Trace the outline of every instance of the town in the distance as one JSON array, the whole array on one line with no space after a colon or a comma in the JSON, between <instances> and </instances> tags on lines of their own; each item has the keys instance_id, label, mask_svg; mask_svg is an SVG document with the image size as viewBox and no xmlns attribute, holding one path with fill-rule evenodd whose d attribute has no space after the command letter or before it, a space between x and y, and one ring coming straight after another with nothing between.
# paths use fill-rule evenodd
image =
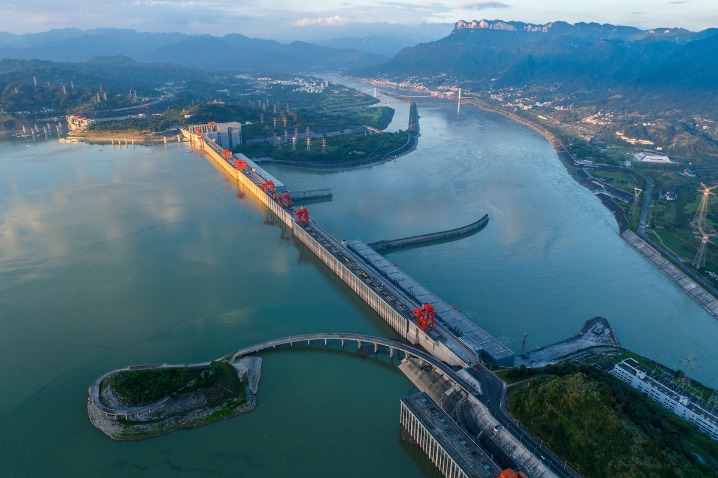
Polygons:
<instances>
[{"instance_id":1,"label":"town in the distance","mask_svg":"<svg viewBox=\"0 0 718 478\"><path fill-rule=\"evenodd\" d=\"M678 356L625 346L648 338L626 336L636 329L617 327L608 311L589 309L582 320L571 324L573 336L553 336L553 343L534 343L531 335L507 338L504 330L446 297L446 288L415 263L402 264L402 251L440 251L488 233L496 219L484 205L469 222L441 227L427 219L424 230L363 242L353 227L338 227L335 217L313 211L317 203L331 210L333 197L348 194L328 186L341 172L386 169L412 161L432 134L424 119L440 110L452 126L470 113L490 114L549 143L563 185L576 183L610 214L622 254L640 259L634 275L655 274L695 308L671 319L671 327L689 329L696 310L718 322L718 104L718 29L642 28L606 24L554 22L542 24L497 20L459 20L445 37L414 44L378 44L351 39L320 45L303 42L283 43L233 34L222 36L140 32L126 29L52 30L38 34L0 34L0 144L8 158L51 144L56 159L0 162L5 208L0 207L0 281L29 293L43 266L26 276L13 228L14 201L32 203L32 192L19 200L20 185L48 174L71 182L98 173L97 165L62 162L77 153L139 166L156 152L184 154L224 180L226 189L210 193L221 209L257 212L322 280L338 291L341 300L371 317L371 334L315 326L301 303L267 280L265 301L292 309L293 326L265 325L266 333L235 337L236 347L174 360L122 341L125 324L86 325L118 336L131 363L105 361L72 380L73 419L83 449L102 448L126 457L113 473L158 469L167 474L193 469L164 467L173 457L133 464L138 449L183 434L196 441L236 422L249 421L247 442L269 439L268 426L252 418L264 405L298 384L271 362L304 351L333 360L347 354L365 358L364 369L398 369L409 393L394 399L397 450L409 457L405 476L508 478L649 476L664 477L718 476L718 366L707 362L697 375L698 342L686 339ZM230 456L218 450L211 462L199 463L192 473L221 475L235 461L258 477L275 475L249 455ZM53 340L74 343L61 360L49 342L45 359L86 365L101 356L59 333ZM39 365L23 368L26 358L11 356L0 369L0 377L41 373ZM30 317L1 317L8 340L35 333L21 326ZM352 476L364 473L361 463L345 463L348 473L316 462L317 476ZM32 414L30 393L25 402L14 403L0 414L21 421ZM176 340L179 328L147 326L147 340ZM221 329L225 317L196 317L186 327ZM82 233L89 226L62 210L52 219ZM0 289L5 304L22 311L23 295ZM53 257L48 268L82 255L78 246ZM463 175L447 156L440 170L416 174ZM60 426L26 418L33 433L43 434ZM23 238L46 230L40 220L27 221ZM157 249L155 267L173 270L174 262ZM133 209L107 203L107 215L132 215ZM231 231L240 249L250 229L237 226ZM57 475L83 475L70 459ZM108 288L132 279L116 277L107 265ZM180 184L189 174L145 180ZM435 268L462 268L462 264L433 258ZM241 310L249 299L238 289L233 309ZM210 278L213 267L186 254ZM564 220L548 210L538 224ZM47 377L39 389L52 389L58 377ZM158 212L164 226L182 222ZM22 463L11 476L33 475ZM343 201L376 204L361 195ZM344 414L372 414L346 405ZM377 221L391 221L380 208L374 212ZM263 274L239 264L241 275ZM131 449L122 441L148 440ZM139 233L124 231L115 234L123 240ZM290 459L283 466L287 475L295 473ZM211 287L185 294L215 294ZM517 283L516 304L525 300Z\"/></svg>"}]
</instances>

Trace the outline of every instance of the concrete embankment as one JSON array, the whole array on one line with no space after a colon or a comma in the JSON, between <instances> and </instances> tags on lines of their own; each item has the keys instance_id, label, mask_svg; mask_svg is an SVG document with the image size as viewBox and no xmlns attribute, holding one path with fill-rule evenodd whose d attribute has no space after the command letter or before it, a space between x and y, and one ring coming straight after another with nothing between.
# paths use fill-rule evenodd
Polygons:
<instances>
[{"instance_id":1,"label":"concrete embankment","mask_svg":"<svg viewBox=\"0 0 718 478\"><path fill-rule=\"evenodd\" d=\"M261 358L249 357L230 364L236 369L240 380L246 381L245 396L238 395L227 399L220 403L214 397L217 390L193 389L181 389L152 403L139 407L128 406L123 398L114 390L112 379L116 374L141 371L169 369L205 368L210 367L211 362L188 364L161 364L127 367L102 374L88 389L87 410L91 423L109 437L118 440L137 440L149 438L170 432L182 428L193 428L251 411L256 405L256 395L261 374ZM227 361L224 357L216 362Z\"/></svg>"},{"instance_id":2,"label":"concrete embankment","mask_svg":"<svg viewBox=\"0 0 718 478\"><path fill-rule=\"evenodd\" d=\"M600 350L604 351L614 349L619 350L620 346L617 336L607 320L602 317L596 317L586 321L580 332L569 339L536 349L517 357L515 366L519 367L523 365L527 367L542 367L552 363L557 363L581 351L594 350Z\"/></svg>"},{"instance_id":3,"label":"concrete embankment","mask_svg":"<svg viewBox=\"0 0 718 478\"><path fill-rule=\"evenodd\" d=\"M392 240L384 240L368 244L368 246L378 252L390 249L416 246L425 244L446 242L466 237L483 229L488 223L490 215L486 214L479 220L466 226L450 230L398 239Z\"/></svg>"},{"instance_id":4,"label":"concrete embankment","mask_svg":"<svg viewBox=\"0 0 718 478\"><path fill-rule=\"evenodd\" d=\"M598 180L582 169L583 165L574 158L550 131L526 119L508 112L493 108L481 102L472 102L476 107L503 115L535 130L544 136L553 147L560 159L574 179L583 186L593 190L597 185L604 190L596 195L601 201L613 214L618 224L621 237L664 273L710 313L718 319L718 299L716 299L716 290L686 266L680 263L680 259L667 250L659 251L660 245L652 245L645 239L631 231L629 223L622 208L617 204L611 196L617 197L626 202L633 202L630 193L624 192L617 194L617 189L609 187L604 183L597 184ZM668 257L672 257L675 264Z\"/></svg>"},{"instance_id":5,"label":"concrete embankment","mask_svg":"<svg viewBox=\"0 0 718 478\"><path fill-rule=\"evenodd\" d=\"M692 279L632 231L626 230L621 235L627 242L670 278L675 283L685 291L714 316L718 318L718 300L695 281Z\"/></svg>"}]
</instances>

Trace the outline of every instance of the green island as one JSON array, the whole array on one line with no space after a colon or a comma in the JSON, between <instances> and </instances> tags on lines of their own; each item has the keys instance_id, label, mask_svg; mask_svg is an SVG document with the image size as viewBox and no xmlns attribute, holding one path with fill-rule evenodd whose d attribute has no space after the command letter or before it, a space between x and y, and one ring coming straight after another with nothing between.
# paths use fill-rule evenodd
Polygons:
<instances>
[{"instance_id":1,"label":"green island","mask_svg":"<svg viewBox=\"0 0 718 478\"><path fill-rule=\"evenodd\" d=\"M233 152L240 152L251 158L269 159L290 164L315 165L320 167L329 165L344 166L355 164L365 164L402 155L416 147L416 133L409 125L406 131L384 132L393 119L394 110L387 106L379 106L376 98L346 87L329 84L319 92L293 91L281 82L268 89L266 84L258 83L248 90L242 100L201 102L189 105L174 105L160 113L122 118L92 121L84 130L74 131L71 136L92 142L106 142L128 140L138 143L156 143L175 140L179 128L213 121L221 123L236 122L241 124L242 144L232 148ZM310 145L306 143L307 131L311 134Z\"/></svg>"},{"instance_id":2,"label":"green island","mask_svg":"<svg viewBox=\"0 0 718 478\"><path fill-rule=\"evenodd\" d=\"M173 365L153 365L138 367L129 367L111 372L102 376L90 387L87 407L90 421L106 435L117 440L137 440L149 438L183 428L193 428L251 411L256 405L256 394L261 371L261 359L256 357L244 358L234 358L230 355L219 360L201 364Z\"/></svg>"},{"instance_id":3,"label":"green island","mask_svg":"<svg viewBox=\"0 0 718 478\"><path fill-rule=\"evenodd\" d=\"M604 358L597 359L599 367L566 362L535 369L517 368L504 371L500 374L508 382L517 382L510 387L505 407L520 424L581 475L586 478L643 476L672 477L718 476L718 444L693 426L601 368L623 358L625 353L612 360Z\"/></svg>"}]
</instances>

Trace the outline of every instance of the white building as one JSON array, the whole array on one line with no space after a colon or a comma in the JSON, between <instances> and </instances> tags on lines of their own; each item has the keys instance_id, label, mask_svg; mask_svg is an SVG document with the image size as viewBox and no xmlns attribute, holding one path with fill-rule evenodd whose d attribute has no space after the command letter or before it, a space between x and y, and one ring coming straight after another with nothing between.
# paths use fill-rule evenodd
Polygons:
<instances>
[{"instance_id":1,"label":"white building","mask_svg":"<svg viewBox=\"0 0 718 478\"><path fill-rule=\"evenodd\" d=\"M222 148L231 149L234 147L242 144L242 138L241 123L237 122L218 123L214 122L210 122L205 124L191 125L189 126L189 130L194 133L194 132L198 131L212 139Z\"/></svg>"},{"instance_id":2,"label":"white building","mask_svg":"<svg viewBox=\"0 0 718 478\"><path fill-rule=\"evenodd\" d=\"M667 379L665 374L655 374L646 367L640 364L636 360L629 358L615 365L611 373L645 394L665 407L692 423L699 429L715 440L718 440L718 416L715 409L702 400L690 393L680 390L678 386Z\"/></svg>"},{"instance_id":3,"label":"white building","mask_svg":"<svg viewBox=\"0 0 718 478\"><path fill-rule=\"evenodd\" d=\"M634 159L641 162L662 163L666 164L671 162L668 156L660 154L650 153L644 152L634 153Z\"/></svg>"}]
</instances>

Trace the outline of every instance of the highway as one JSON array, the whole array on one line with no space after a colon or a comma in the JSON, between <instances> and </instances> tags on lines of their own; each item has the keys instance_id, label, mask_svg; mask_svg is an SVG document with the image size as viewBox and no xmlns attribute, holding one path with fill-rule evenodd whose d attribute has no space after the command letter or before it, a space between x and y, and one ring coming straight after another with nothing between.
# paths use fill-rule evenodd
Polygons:
<instances>
[{"instance_id":1,"label":"highway","mask_svg":"<svg viewBox=\"0 0 718 478\"><path fill-rule=\"evenodd\" d=\"M538 440L520 426L519 422L508 414L504 408L505 392L505 386L503 381L481 365L478 364L466 370L481 383L483 395L477 397L489 410L491 414L504 428L521 442L527 449L544 462L549 469L560 478L581 478L577 474Z\"/></svg>"}]
</instances>

